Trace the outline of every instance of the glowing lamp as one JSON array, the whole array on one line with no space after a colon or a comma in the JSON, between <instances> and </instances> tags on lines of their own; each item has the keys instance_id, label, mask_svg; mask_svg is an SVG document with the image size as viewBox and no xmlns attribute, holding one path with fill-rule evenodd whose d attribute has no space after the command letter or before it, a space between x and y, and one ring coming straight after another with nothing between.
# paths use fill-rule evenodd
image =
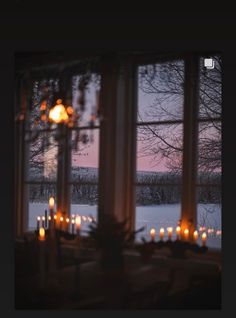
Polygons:
<instances>
[{"instance_id":1,"label":"glowing lamp","mask_svg":"<svg viewBox=\"0 0 236 318\"><path fill-rule=\"evenodd\" d=\"M64 105L63 106L62 101L63 100L59 99L56 101L56 105L50 110L49 115L49 120L53 121L52 122L57 124L65 122L68 120L68 115Z\"/></svg>"}]
</instances>

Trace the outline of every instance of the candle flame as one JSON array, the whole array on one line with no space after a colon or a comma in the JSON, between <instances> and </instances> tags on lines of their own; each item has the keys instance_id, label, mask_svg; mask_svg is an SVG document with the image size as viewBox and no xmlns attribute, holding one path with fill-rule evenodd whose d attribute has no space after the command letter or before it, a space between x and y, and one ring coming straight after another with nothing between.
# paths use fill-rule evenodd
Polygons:
<instances>
[{"instance_id":1,"label":"candle flame","mask_svg":"<svg viewBox=\"0 0 236 318\"><path fill-rule=\"evenodd\" d=\"M50 197L49 200L49 206L51 210L52 208L53 210L54 206L55 201L53 197Z\"/></svg>"},{"instance_id":2,"label":"candle flame","mask_svg":"<svg viewBox=\"0 0 236 318\"><path fill-rule=\"evenodd\" d=\"M39 240L44 241L45 239L45 229L41 227L39 230Z\"/></svg>"},{"instance_id":3,"label":"candle flame","mask_svg":"<svg viewBox=\"0 0 236 318\"><path fill-rule=\"evenodd\" d=\"M75 221L77 226L80 226L81 224L81 217L80 216L76 216L76 217Z\"/></svg>"},{"instance_id":4,"label":"candle flame","mask_svg":"<svg viewBox=\"0 0 236 318\"><path fill-rule=\"evenodd\" d=\"M68 219L70 218L66 218L66 221L68 224L70 220Z\"/></svg>"},{"instance_id":5,"label":"candle flame","mask_svg":"<svg viewBox=\"0 0 236 318\"><path fill-rule=\"evenodd\" d=\"M63 217L60 217L60 218L61 223L64 219Z\"/></svg>"},{"instance_id":6,"label":"candle flame","mask_svg":"<svg viewBox=\"0 0 236 318\"><path fill-rule=\"evenodd\" d=\"M40 215L39 217L38 215L37 220L40 221L41 219Z\"/></svg>"}]
</instances>

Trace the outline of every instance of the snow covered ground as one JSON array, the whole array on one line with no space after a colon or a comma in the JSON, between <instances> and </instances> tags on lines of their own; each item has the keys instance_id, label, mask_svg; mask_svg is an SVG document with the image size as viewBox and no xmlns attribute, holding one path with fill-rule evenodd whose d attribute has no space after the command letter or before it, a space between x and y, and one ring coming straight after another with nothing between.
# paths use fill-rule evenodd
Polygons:
<instances>
[{"instance_id":1,"label":"snow covered ground","mask_svg":"<svg viewBox=\"0 0 236 318\"><path fill-rule=\"evenodd\" d=\"M167 204L163 205L143 206L137 206L136 211L136 229L145 226L145 231L136 236L139 241L142 236L149 238L149 231L153 226L158 234L161 227L166 228L170 226L175 228L180 217L181 208L179 204ZM215 230L221 230L221 207L216 204L198 204L198 226L206 226L206 228L212 228ZM71 214L78 214L84 217L82 219L81 229L85 234L88 229L89 221L88 217L90 216L97 217L97 206L93 205L79 205L71 204ZM36 227L36 217L39 215L44 215L44 210L49 208L47 203L29 203L29 221L28 225L31 230ZM221 236L216 237L214 233L208 235L207 245L216 248L221 248ZM174 234L172 238L176 238Z\"/></svg>"}]
</instances>

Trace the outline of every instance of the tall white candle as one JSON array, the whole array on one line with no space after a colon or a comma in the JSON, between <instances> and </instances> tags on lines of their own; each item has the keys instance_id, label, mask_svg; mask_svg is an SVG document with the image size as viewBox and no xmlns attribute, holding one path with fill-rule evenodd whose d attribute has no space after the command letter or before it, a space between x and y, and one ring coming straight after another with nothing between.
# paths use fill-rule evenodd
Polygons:
<instances>
[{"instance_id":1,"label":"tall white candle","mask_svg":"<svg viewBox=\"0 0 236 318\"><path fill-rule=\"evenodd\" d=\"M164 228L161 228L159 234L160 236L160 240L163 240L165 231Z\"/></svg>"},{"instance_id":2,"label":"tall white candle","mask_svg":"<svg viewBox=\"0 0 236 318\"><path fill-rule=\"evenodd\" d=\"M173 231L173 228L172 227L168 227L167 229L168 235L168 239L171 240Z\"/></svg>"},{"instance_id":3,"label":"tall white candle","mask_svg":"<svg viewBox=\"0 0 236 318\"><path fill-rule=\"evenodd\" d=\"M153 227L150 231L151 240L154 241L155 239L156 231Z\"/></svg>"}]
</instances>

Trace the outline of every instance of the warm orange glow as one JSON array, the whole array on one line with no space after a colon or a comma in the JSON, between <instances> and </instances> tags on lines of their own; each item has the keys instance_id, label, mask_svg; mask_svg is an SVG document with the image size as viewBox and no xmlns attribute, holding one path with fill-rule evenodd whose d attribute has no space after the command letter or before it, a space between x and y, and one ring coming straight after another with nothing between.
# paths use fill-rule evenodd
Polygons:
<instances>
[{"instance_id":1,"label":"warm orange glow","mask_svg":"<svg viewBox=\"0 0 236 318\"><path fill-rule=\"evenodd\" d=\"M47 119L47 118L46 114L42 114L41 117L40 117L42 121L46 121Z\"/></svg>"},{"instance_id":2,"label":"warm orange glow","mask_svg":"<svg viewBox=\"0 0 236 318\"><path fill-rule=\"evenodd\" d=\"M194 231L193 236L193 240L196 242L198 238L198 231Z\"/></svg>"},{"instance_id":3,"label":"warm orange glow","mask_svg":"<svg viewBox=\"0 0 236 318\"><path fill-rule=\"evenodd\" d=\"M153 242L155 239L156 231L153 227L150 231L150 235Z\"/></svg>"},{"instance_id":4,"label":"warm orange glow","mask_svg":"<svg viewBox=\"0 0 236 318\"><path fill-rule=\"evenodd\" d=\"M177 238L180 238L181 228L182 227L178 226L176 228L176 232Z\"/></svg>"},{"instance_id":5,"label":"warm orange glow","mask_svg":"<svg viewBox=\"0 0 236 318\"><path fill-rule=\"evenodd\" d=\"M81 224L81 217L80 216L76 216L75 222L76 222L77 229L79 229Z\"/></svg>"},{"instance_id":6,"label":"warm orange glow","mask_svg":"<svg viewBox=\"0 0 236 318\"><path fill-rule=\"evenodd\" d=\"M45 239L45 229L41 227L39 230L39 239L40 241L44 241Z\"/></svg>"},{"instance_id":7,"label":"warm orange glow","mask_svg":"<svg viewBox=\"0 0 236 318\"><path fill-rule=\"evenodd\" d=\"M173 228L172 227L168 227L167 230L168 234L168 238L171 239L172 238Z\"/></svg>"},{"instance_id":8,"label":"warm orange glow","mask_svg":"<svg viewBox=\"0 0 236 318\"><path fill-rule=\"evenodd\" d=\"M205 246L206 244L207 234L204 232L202 235L202 245Z\"/></svg>"},{"instance_id":9,"label":"warm orange glow","mask_svg":"<svg viewBox=\"0 0 236 318\"><path fill-rule=\"evenodd\" d=\"M188 240L189 238L189 231L190 230L186 229L184 231L184 236L185 240Z\"/></svg>"},{"instance_id":10,"label":"warm orange glow","mask_svg":"<svg viewBox=\"0 0 236 318\"><path fill-rule=\"evenodd\" d=\"M42 111L46 110L47 106L45 101L43 102L42 103L40 107L41 112Z\"/></svg>"},{"instance_id":11,"label":"warm orange glow","mask_svg":"<svg viewBox=\"0 0 236 318\"><path fill-rule=\"evenodd\" d=\"M57 219L57 215L54 215L54 219L56 220Z\"/></svg>"},{"instance_id":12,"label":"warm orange glow","mask_svg":"<svg viewBox=\"0 0 236 318\"><path fill-rule=\"evenodd\" d=\"M48 220L50 221L51 220L51 216L48 216Z\"/></svg>"},{"instance_id":13,"label":"warm orange glow","mask_svg":"<svg viewBox=\"0 0 236 318\"><path fill-rule=\"evenodd\" d=\"M60 217L60 221L63 222L64 218L62 217Z\"/></svg>"},{"instance_id":14,"label":"warm orange glow","mask_svg":"<svg viewBox=\"0 0 236 318\"><path fill-rule=\"evenodd\" d=\"M55 201L53 197L50 197L49 202L49 207L50 209L54 209L54 207Z\"/></svg>"},{"instance_id":15,"label":"warm orange glow","mask_svg":"<svg viewBox=\"0 0 236 318\"><path fill-rule=\"evenodd\" d=\"M159 235L160 233L160 239L163 239L165 231L164 228L161 228L160 231Z\"/></svg>"},{"instance_id":16,"label":"warm orange glow","mask_svg":"<svg viewBox=\"0 0 236 318\"><path fill-rule=\"evenodd\" d=\"M56 101L56 105L49 111L49 119L53 122L57 124L59 123L66 122L68 119L68 115L66 110L63 104L61 99L59 99Z\"/></svg>"},{"instance_id":17,"label":"warm orange glow","mask_svg":"<svg viewBox=\"0 0 236 318\"><path fill-rule=\"evenodd\" d=\"M69 223L70 219L68 218L66 218L66 222Z\"/></svg>"},{"instance_id":18,"label":"warm orange glow","mask_svg":"<svg viewBox=\"0 0 236 318\"><path fill-rule=\"evenodd\" d=\"M72 106L68 106L66 109L67 113L70 115L72 115L74 111L74 110Z\"/></svg>"}]
</instances>

